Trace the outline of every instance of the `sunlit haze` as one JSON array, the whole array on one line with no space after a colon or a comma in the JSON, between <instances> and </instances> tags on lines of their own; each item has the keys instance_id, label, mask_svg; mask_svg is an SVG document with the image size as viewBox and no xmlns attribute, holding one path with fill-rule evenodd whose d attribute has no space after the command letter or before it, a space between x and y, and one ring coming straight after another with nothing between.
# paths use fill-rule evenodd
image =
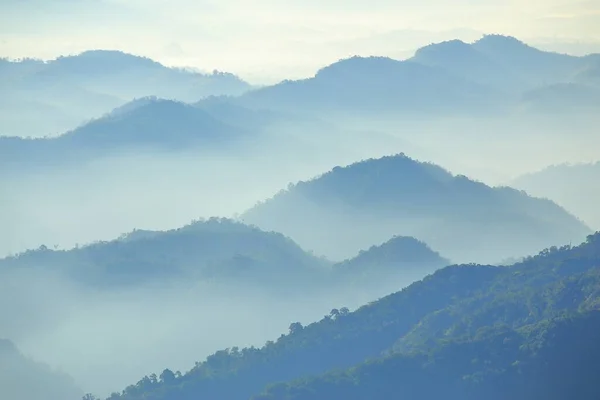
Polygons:
<instances>
[{"instance_id":1,"label":"sunlit haze","mask_svg":"<svg viewBox=\"0 0 600 400\"><path fill-rule=\"evenodd\" d=\"M450 2L439 0L416 1L410 0L341 1L291 0L225 0L221 1L195 0L3 0L0 5L0 54L9 57L36 57L47 59L91 49L116 49L150 57L166 64L193 67L208 71L216 69L235 73L255 84L270 83L283 79L310 76L320 67L351 55L382 55L398 58L408 58L418 47L447 39L476 40L484 33L499 33L516 36L531 44L570 53L587 53L600 50L600 3L596 1L540 0L531 1L501 0L462 0Z\"/></svg>"}]
</instances>

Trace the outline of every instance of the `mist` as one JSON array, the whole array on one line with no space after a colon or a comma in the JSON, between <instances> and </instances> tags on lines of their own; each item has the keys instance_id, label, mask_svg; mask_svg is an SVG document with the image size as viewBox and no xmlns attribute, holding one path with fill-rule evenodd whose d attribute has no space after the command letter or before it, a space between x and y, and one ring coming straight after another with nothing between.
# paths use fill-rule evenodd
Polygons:
<instances>
[{"instance_id":1,"label":"mist","mask_svg":"<svg viewBox=\"0 0 600 400\"><path fill-rule=\"evenodd\" d=\"M141 148L98 156L82 162L8 168L0 173L3 195L1 200L0 218L3 222L0 232L0 255L12 254L44 244L49 247L67 248L100 240L107 240L134 229L164 230L184 225L195 219L216 216L230 217L242 212L286 187L289 183L310 178L338 165L343 165L365 157L384 155L415 147L403 140L381 132L341 130L334 125L294 125L290 123L278 123L266 128L264 133L245 139L242 144L220 149L210 149L195 147L179 151L169 151Z\"/></svg>"},{"instance_id":2,"label":"mist","mask_svg":"<svg viewBox=\"0 0 600 400\"><path fill-rule=\"evenodd\" d=\"M260 346L289 332L291 323L314 324L305 336L293 334L255 354L229 357L227 364L170 382L157 382L123 398L170 398L181 388L190 397L206 397L205 377L225 377L215 385L247 385L234 400L249 398L254 380L266 383L324 373L327 367L348 367L396 349L397 339L411 332L428 355L438 339L453 339L491 324L516 328L550 317L563 278L574 272L554 260L585 264L567 243L597 244L589 234L600 226L597 164L574 168L564 164L599 162L598 56L576 58L545 54L512 37L486 37L478 43L445 42L431 47L408 61L417 47L446 39L478 40L482 32L500 31L575 53L598 46L598 11L589 1L570 5L558 0L518 6L504 2L465 0L451 6L432 0L425 5L407 1L349 2L283 1L261 0L252 7L238 0L224 2L179 0L176 7L161 1L37 1L0 3L0 51L11 58L26 56L49 58L94 49L118 49L154 60L113 51L91 51L49 62L0 60L0 248L0 353L6 337L26 357L72 378L73 400L85 391L104 398L166 368L184 373L215 352L226 348ZM383 306L353 315L330 311L344 307L354 310L397 291L450 263L510 264L551 246L557 247L530 259L513 276L492 266L454 266L410 292L387 298ZM475 377L486 369L467 359L468 371L460 376ZM210 217L232 218L225 223L202 226ZM27 362L22 375L36 382ZM525 305L509 305L505 292ZM544 169L559 164L560 174ZM216 69L229 73L191 73ZM281 83L257 89L256 83ZM7 394L18 399L20 388ZM585 46L572 43L585 36Z\"/></svg>"},{"instance_id":3,"label":"mist","mask_svg":"<svg viewBox=\"0 0 600 400\"><path fill-rule=\"evenodd\" d=\"M600 141L593 129L600 120L597 115L580 115L498 118L445 118L393 120L365 118L337 118L316 123L279 122L271 124L255 137L246 138L242 145L221 150L197 148L174 152L138 149L100 156L81 163L6 170L1 173L2 181L0 254L6 255L41 246L67 248L99 240L107 240L134 229L162 230L184 225L197 218L216 216L233 217L284 189L291 183L312 178L337 166L343 166L362 159L379 157L402 152L418 160L433 162L456 174L463 174L490 185L505 185L518 176L556 163L594 161ZM373 245L386 239L383 235L361 245ZM346 257L359 249L353 245L343 253ZM576 209L568 209L581 218Z\"/></svg>"},{"instance_id":4,"label":"mist","mask_svg":"<svg viewBox=\"0 0 600 400\"><path fill-rule=\"evenodd\" d=\"M13 341L25 355L71 376L79 388L105 397L114 391L119 392L127 386L152 373L160 374L165 368L185 372L219 349L237 347L261 346L286 332L293 321L307 324L320 319L334 308L347 307L352 309L383 296L390 291L397 291L423 276L398 276L386 282L385 287L353 288L337 285L325 289L318 285L308 287L296 295L274 296L259 285L209 282L179 278L118 288L94 288L75 281L41 265L32 268L4 271L0 274L0 337L6 337Z\"/></svg>"},{"instance_id":5,"label":"mist","mask_svg":"<svg viewBox=\"0 0 600 400\"><path fill-rule=\"evenodd\" d=\"M25 354L70 374L78 385L88 392L104 395L117 391L151 373L160 374L166 367L184 372L218 349L236 346L262 346L267 340L286 332L290 322L310 322L321 317L337 304L323 296L302 300L275 300L251 288L237 287L217 287L202 283L178 282L163 285L131 288L121 291L98 291L78 285L58 276L37 272L33 274L22 273L9 275L10 287L3 278L1 317L4 322L0 334L12 339Z\"/></svg>"}]
</instances>

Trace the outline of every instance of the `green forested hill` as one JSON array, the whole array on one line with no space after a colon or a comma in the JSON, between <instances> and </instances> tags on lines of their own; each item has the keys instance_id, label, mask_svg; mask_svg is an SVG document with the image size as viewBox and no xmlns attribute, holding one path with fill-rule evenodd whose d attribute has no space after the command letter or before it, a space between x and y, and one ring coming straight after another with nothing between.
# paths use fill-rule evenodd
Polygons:
<instances>
[{"instance_id":1,"label":"green forested hill","mask_svg":"<svg viewBox=\"0 0 600 400\"><path fill-rule=\"evenodd\" d=\"M112 241L100 242L68 250L54 250L43 247L0 260L0 272L15 269L36 269L63 274L78 281L95 286L112 286L183 277L205 280L231 280L241 279L247 283L251 281L265 284L271 282L282 284L284 279L304 278L312 280L323 274L322 267L328 263L305 252L292 241L278 233L262 231L256 228L226 219L213 218L208 220L197 221L183 227L167 231L151 231L137 230Z\"/></svg>"},{"instance_id":2,"label":"green forested hill","mask_svg":"<svg viewBox=\"0 0 600 400\"><path fill-rule=\"evenodd\" d=\"M593 313L573 324L598 324L594 312L600 304L600 234L595 234L578 247L551 248L510 267L467 265L447 267L396 293L351 312L345 309L335 310L320 321L306 326L296 323L290 324L290 333L260 348L228 349L217 352L182 376L175 376L167 370L157 379L147 377L110 398L126 400L247 399L259 394L269 384L320 375L332 370L344 370L374 358L389 357L346 373L272 388L266 396L276 399L331 398L369 398L365 393L389 393L384 390L396 390L394 374L401 372L412 389L397 389L408 397L422 389L421 398L428 399L445 390L463 390L464 380L472 380L475 386L467 385L469 396L477 396L503 381L511 383L520 377L505 369L519 366L521 358L526 364L525 372L539 381L554 372L556 357L580 344L567 334L578 335L584 328L541 328L546 324L576 313ZM547 357L553 363L543 364L535 354ZM356 397L347 397L346 391L356 391ZM532 383L531 390L543 390ZM524 349L523 344L535 350Z\"/></svg>"},{"instance_id":3,"label":"green forested hill","mask_svg":"<svg viewBox=\"0 0 600 400\"><path fill-rule=\"evenodd\" d=\"M470 340L457 340L442 344L427 353L397 355L366 363L344 372L330 373L321 377L272 386L264 394L254 397L254 400L329 400L335 399L356 400L422 399L427 400L439 399L474 400L525 400L536 399L559 400L567 399L594 400L600 397L600 385L598 381L598 369L600 365L600 345L596 336L600 328L600 312L594 311L570 317L555 318L518 330L497 328L488 330L482 329Z\"/></svg>"},{"instance_id":4,"label":"green forested hill","mask_svg":"<svg viewBox=\"0 0 600 400\"><path fill-rule=\"evenodd\" d=\"M422 240L434 249L455 262L497 263L507 258L525 256L554 245L582 241L591 231L581 221L551 201L532 197L511 188L494 188L460 175L455 175L436 165L415 160L402 154L357 162L344 167L337 167L311 180L298 182L244 213L241 219L264 229L281 232L294 240L301 246L334 260L344 259L358 251L371 245L373 240L382 241L396 235L410 236Z\"/></svg>"}]
</instances>

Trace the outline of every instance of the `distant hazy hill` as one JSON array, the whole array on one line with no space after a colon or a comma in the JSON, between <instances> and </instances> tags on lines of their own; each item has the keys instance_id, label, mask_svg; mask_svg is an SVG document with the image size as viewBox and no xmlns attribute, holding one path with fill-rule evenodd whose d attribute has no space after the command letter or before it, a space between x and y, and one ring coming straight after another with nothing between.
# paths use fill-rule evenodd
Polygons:
<instances>
[{"instance_id":1,"label":"distant hazy hill","mask_svg":"<svg viewBox=\"0 0 600 400\"><path fill-rule=\"evenodd\" d=\"M206 112L195 107L182 103L166 100L150 100L145 102L141 102L127 110L114 112L105 117L93 121L56 139L69 145L96 148L117 148L121 146L139 147L150 145L166 148L187 146L195 144L212 144L229 140L241 131L216 119Z\"/></svg>"},{"instance_id":2,"label":"distant hazy hill","mask_svg":"<svg viewBox=\"0 0 600 400\"><path fill-rule=\"evenodd\" d=\"M486 35L481 39L471 44L456 40L434 44L425 47L417 51L412 61L441 68L457 76L506 91L522 92L542 86L573 82L574 74L589 64L589 57L579 57L543 51L530 46L515 38L499 35Z\"/></svg>"},{"instance_id":3,"label":"distant hazy hill","mask_svg":"<svg viewBox=\"0 0 600 400\"><path fill-rule=\"evenodd\" d=\"M353 57L338 62L319 70L313 78L296 81L285 81L276 85L250 91L238 100L244 105L255 108L268 108L280 110L298 110L319 113L325 115L329 112L350 114L356 112L365 114L431 112L446 112L473 109L479 110L501 105L503 99L492 90L450 74L441 69L431 67L410 61L403 62L383 57Z\"/></svg>"},{"instance_id":4,"label":"distant hazy hill","mask_svg":"<svg viewBox=\"0 0 600 400\"><path fill-rule=\"evenodd\" d=\"M27 165L45 163L54 164L72 159L88 160L93 157L123 151L164 150L179 150L192 147L209 148L216 146L229 144L246 136L246 132L241 128L228 125L200 108L174 101L146 98L137 100L119 108L101 118L92 121L74 130L59 136L50 138L27 139L11 137L0 137L0 153L3 157L0 164L9 162Z\"/></svg>"},{"instance_id":5,"label":"distant hazy hill","mask_svg":"<svg viewBox=\"0 0 600 400\"><path fill-rule=\"evenodd\" d=\"M0 115L0 135L27 135L40 136L60 133L73 128L85 121L103 114L113 108L136 98L152 96L191 102L210 95L238 95L249 89L250 85L231 74L216 72L209 74L202 74L185 70L170 68L149 59L116 51L95 50L46 62L32 60L14 61L0 60L0 81L3 87L1 102L7 102Z\"/></svg>"},{"instance_id":6,"label":"distant hazy hill","mask_svg":"<svg viewBox=\"0 0 600 400\"><path fill-rule=\"evenodd\" d=\"M334 63L321 69L311 78L285 82L249 91L238 98L231 98L226 101L250 108L297 112L327 117L336 116L393 116L408 115L413 117L422 113L429 115L462 114L478 116L522 109L522 99L520 95L526 92L560 84L577 83L588 85L596 67L594 56L578 57L543 51L530 46L515 38L498 35L488 35L471 44L455 40L430 45L418 50L413 58L406 61L400 61L384 57L351 57ZM576 104L586 104L595 100L583 96ZM541 108L544 112L553 111L546 108Z\"/></svg>"},{"instance_id":7,"label":"distant hazy hill","mask_svg":"<svg viewBox=\"0 0 600 400\"><path fill-rule=\"evenodd\" d=\"M600 162L586 164L562 165L552 166L540 171L524 175L511 182L512 186L525 190L532 195L551 199L582 219L590 226L595 229L600 229L600 210L598 206L600 199Z\"/></svg>"},{"instance_id":8,"label":"distant hazy hill","mask_svg":"<svg viewBox=\"0 0 600 400\"><path fill-rule=\"evenodd\" d=\"M444 42L430 45L422 48L417 51L411 61L443 69L455 75L467 80L471 80L478 83L491 86L503 90L509 89L516 90L522 89L526 84L523 78L506 66L500 64L491 59L485 54L477 50L473 45L457 40Z\"/></svg>"},{"instance_id":9,"label":"distant hazy hill","mask_svg":"<svg viewBox=\"0 0 600 400\"><path fill-rule=\"evenodd\" d=\"M580 67L586 60L582 57L578 57L556 53L543 51L530 46L515 38L499 35L487 35L473 44L474 48L498 64L516 73L524 79L534 84L541 85L564 82L569 79L573 71Z\"/></svg>"},{"instance_id":10,"label":"distant hazy hill","mask_svg":"<svg viewBox=\"0 0 600 400\"><path fill-rule=\"evenodd\" d=\"M213 218L168 231L135 230L115 240L87 245L69 250L52 250L44 246L8 258L0 259L0 272L14 269L51 272L56 272L91 285L124 285L183 278L230 283L257 284L284 288L296 285L301 291L307 288L322 289L331 284L330 289L354 287L371 299L375 289L378 295L384 295L405 286L450 263L423 243L411 237L395 237L383 244L361 251L353 258L331 266L330 262L307 253L291 240L279 233L265 231L230 220Z\"/></svg>"},{"instance_id":11,"label":"distant hazy hill","mask_svg":"<svg viewBox=\"0 0 600 400\"><path fill-rule=\"evenodd\" d=\"M353 253L397 234L418 238L456 262L491 262L535 252L550 245L578 241L590 232L586 226L551 201L533 198L511 188L491 188L482 183L472 181L463 176L455 176L435 165L418 162L402 155L363 161L343 168L338 167L313 180L297 183L242 215L243 220L266 229L279 231L291 237L302 246L334 259L346 258Z\"/></svg>"},{"instance_id":12,"label":"distant hazy hill","mask_svg":"<svg viewBox=\"0 0 600 400\"><path fill-rule=\"evenodd\" d=\"M396 236L381 245L373 246L365 250L361 250L357 256L334 265L332 269L334 282L352 287L356 292L365 291L371 295L375 292L380 297L393 292L436 271L438 269L450 265L450 261L444 258L438 253L434 251L426 244L412 237Z\"/></svg>"},{"instance_id":13,"label":"distant hazy hill","mask_svg":"<svg viewBox=\"0 0 600 400\"><path fill-rule=\"evenodd\" d=\"M227 73L215 72L211 74L203 74L175 68L170 68L147 58L116 51L95 50L85 52L75 56L61 57L51 62L33 78L41 81L58 79L72 82L100 93L104 93L117 96L124 100L130 100L137 97L152 96L175 99L183 101L196 101L203 97L210 95L235 95L240 94L249 89L249 85L234 75Z\"/></svg>"},{"instance_id":14,"label":"distant hazy hill","mask_svg":"<svg viewBox=\"0 0 600 400\"><path fill-rule=\"evenodd\" d=\"M71 400L80 400L83 392L75 386L70 377L54 371L44 365L36 363L22 355L12 342L0 338L0 398L8 400L46 400L50 399Z\"/></svg>"},{"instance_id":15,"label":"distant hazy hill","mask_svg":"<svg viewBox=\"0 0 600 400\"><path fill-rule=\"evenodd\" d=\"M355 257L335 265L334 268L343 273L359 273L366 272L367 269L402 269L408 267L413 267L420 268L421 265L426 264L434 266L445 266L450 264L449 260L445 259L431 249L424 243L412 237L403 237L397 236L378 246L373 246L367 250L362 251Z\"/></svg>"},{"instance_id":16,"label":"distant hazy hill","mask_svg":"<svg viewBox=\"0 0 600 400\"><path fill-rule=\"evenodd\" d=\"M70 250L51 250L44 247L0 260L0 269L27 268L58 272L92 285L109 285L136 284L148 281L185 277L206 280L221 280L228 282L260 283L275 288L279 285L297 283L299 279L306 279L324 275L326 263L306 253L293 242L280 234L267 232L225 219L211 219L203 222L197 222L181 228L163 232L135 231L117 240L93 244Z\"/></svg>"}]
</instances>

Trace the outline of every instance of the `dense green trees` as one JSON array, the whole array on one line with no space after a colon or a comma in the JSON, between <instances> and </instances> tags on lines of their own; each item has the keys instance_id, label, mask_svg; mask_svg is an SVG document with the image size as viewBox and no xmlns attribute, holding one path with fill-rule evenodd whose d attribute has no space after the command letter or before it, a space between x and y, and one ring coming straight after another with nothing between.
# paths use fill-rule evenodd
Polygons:
<instances>
[{"instance_id":1,"label":"dense green trees","mask_svg":"<svg viewBox=\"0 0 600 400\"><path fill-rule=\"evenodd\" d=\"M600 327L600 311L592 311L571 317L554 318L516 331L502 328L483 330L469 340L453 340L426 352L396 355L366 363L342 373L330 373L322 377L271 386L265 393L253 398L257 400L307 400L340 399L355 400L403 398L410 399L452 399L471 400L482 399L495 400L562 399L571 398L595 400L600 396L600 385L597 380L597 372L600 365L600 345L596 337Z\"/></svg>"},{"instance_id":2,"label":"dense green trees","mask_svg":"<svg viewBox=\"0 0 600 400\"><path fill-rule=\"evenodd\" d=\"M320 274L318 268L327 263L306 253L293 242L281 234L263 231L228 219L212 218L204 221L197 221L181 228L164 232L144 231L134 231L116 240L96 243L70 250L50 250L45 246L0 260L1 269L28 268L62 273L90 285L107 287L184 277L206 280L243 281L247 283L253 282L265 285L274 281L281 283L294 278L311 279Z\"/></svg>"},{"instance_id":3,"label":"dense green trees","mask_svg":"<svg viewBox=\"0 0 600 400\"><path fill-rule=\"evenodd\" d=\"M541 393L557 400L566 393L568 378L579 385L583 398L592 398L600 389L587 371L600 367L594 357L587 357L579 365L576 358L589 351L589 355L600 355L594 333L600 325L600 318L596 312L600 302L600 235L596 233L578 247L551 248L510 267L467 265L447 267L400 291L352 312L336 310L318 322L305 326L291 324L289 333L261 348L227 349L217 352L177 379L148 386L144 379L111 399L131 400L146 399L167 400L225 398L234 400L250 399L275 382L294 381L270 387L259 399L389 399L392 393L397 397L432 399L447 393L446 398L488 399L537 398ZM551 385L545 383L549 378L557 381ZM320 378L307 378L327 374Z\"/></svg>"}]
</instances>

